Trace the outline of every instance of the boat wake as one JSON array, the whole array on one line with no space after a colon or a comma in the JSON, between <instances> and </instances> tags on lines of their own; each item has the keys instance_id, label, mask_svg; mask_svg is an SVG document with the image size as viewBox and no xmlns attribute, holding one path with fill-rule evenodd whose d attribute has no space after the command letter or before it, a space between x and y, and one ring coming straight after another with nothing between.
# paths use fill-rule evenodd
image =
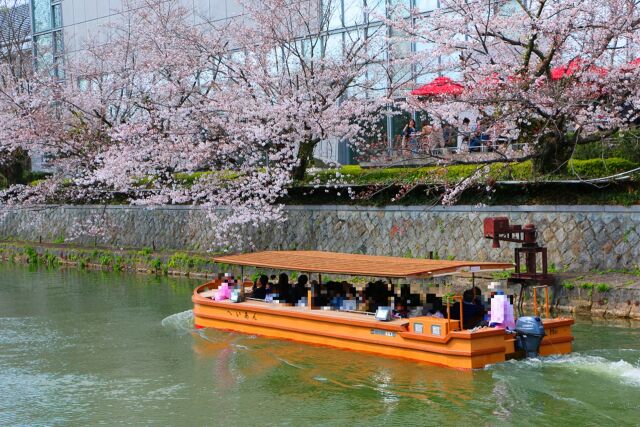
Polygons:
<instances>
[{"instance_id":1,"label":"boat wake","mask_svg":"<svg viewBox=\"0 0 640 427\"><path fill-rule=\"evenodd\" d=\"M572 369L578 372L587 372L619 380L628 385L640 387L640 367L636 366L624 360L613 361L600 356L586 355L577 353L568 355L556 356L551 356L540 359L527 359L522 362L537 367L549 366L549 365Z\"/></svg>"},{"instance_id":2,"label":"boat wake","mask_svg":"<svg viewBox=\"0 0 640 427\"><path fill-rule=\"evenodd\" d=\"M194 331L194 321L193 310L189 310L177 313L176 313L166 317L161 321L162 327L169 329L174 330L181 333L190 333Z\"/></svg>"}]
</instances>

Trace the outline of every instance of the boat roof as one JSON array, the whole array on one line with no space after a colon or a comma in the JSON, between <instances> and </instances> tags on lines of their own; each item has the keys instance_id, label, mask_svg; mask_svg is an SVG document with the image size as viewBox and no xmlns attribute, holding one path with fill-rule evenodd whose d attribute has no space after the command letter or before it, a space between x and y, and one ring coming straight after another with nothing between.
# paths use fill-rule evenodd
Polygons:
<instances>
[{"instance_id":1,"label":"boat roof","mask_svg":"<svg viewBox=\"0 0 640 427\"><path fill-rule=\"evenodd\" d=\"M427 278L435 276L492 270L504 270L513 268L513 264L509 263L445 260L420 259L343 253L316 251L263 251L259 252L213 257L215 262L234 265L258 267L278 270L378 277L391 278Z\"/></svg>"}]
</instances>

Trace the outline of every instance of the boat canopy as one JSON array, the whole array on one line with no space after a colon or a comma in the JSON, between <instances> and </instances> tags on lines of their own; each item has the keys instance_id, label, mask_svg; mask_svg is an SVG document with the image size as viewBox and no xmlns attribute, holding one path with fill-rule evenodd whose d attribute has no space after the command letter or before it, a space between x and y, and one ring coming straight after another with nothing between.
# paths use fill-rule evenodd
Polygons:
<instances>
[{"instance_id":1,"label":"boat canopy","mask_svg":"<svg viewBox=\"0 0 640 427\"><path fill-rule=\"evenodd\" d=\"M509 263L420 259L315 251L264 251L260 252L214 257L215 262L234 265L258 267L279 270L363 276L391 278L423 278L469 272L477 272L491 270L504 270L513 268L513 264Z\"/></svg>"}]
</instances>

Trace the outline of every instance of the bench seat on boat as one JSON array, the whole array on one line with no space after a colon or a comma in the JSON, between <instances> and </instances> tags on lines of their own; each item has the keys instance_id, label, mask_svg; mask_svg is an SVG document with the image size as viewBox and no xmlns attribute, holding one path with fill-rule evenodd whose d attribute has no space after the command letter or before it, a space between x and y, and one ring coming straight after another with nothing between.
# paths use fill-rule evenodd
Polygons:
<instances>
[{"instance_id":1,"label":"bench seat on boat","mask_svg":"<svg viewBox=\"0 0 640 427\"><path fill-rule=\"evenodd\" d=\"M206 291L200 293L199 295L202 297L207 298L211 298L215 296L216 290L214 289Z\"/></svg>"}]
</instances>

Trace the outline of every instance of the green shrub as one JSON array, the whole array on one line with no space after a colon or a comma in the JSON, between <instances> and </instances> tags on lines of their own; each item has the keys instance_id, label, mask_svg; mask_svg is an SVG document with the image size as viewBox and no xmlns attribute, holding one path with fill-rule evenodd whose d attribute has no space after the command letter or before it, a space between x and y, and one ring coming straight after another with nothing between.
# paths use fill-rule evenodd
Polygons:
<instances>
[{"instance_id":1,"label":"green shrub","mask_svg":"<svg viewBox=\"0 0 640 427\"><path fill-rule=\"evenodd\" d=\"M205 267L209 261L208 259L196 256L190 256L185 253L176 253L170 257L167 263L168 268L172 269L176 269L184 271L188 271L194 269L199 270Z\"/></svg>"},{"instance_id":2,"label":"green shrub","mask_svg":"<svg viewBox=\"0 0 640 427\"><path fill-rule=\"evenodd\" d=\"M44 259L45 265L52 267L54 267L58 266L59 262L59 260L57 256L47 252L46 254L45 252Z\"/></svg>"},{"instance_id":3,"label":"green shrub","mask_svg":"<svg viewBox=\"0 0 640 427\"><path fill-rule=\"evenodd\" d=\"M598 285L597 283L596 289L601 293L605 293L609 291L610 289L610 288L607 284L603 283L599 283Z\"/></svg>"},{"instance_id":4,"label":"green shrub","mask_svg":"<svg viewBox=\"0 0 640 427\"><path fill-rule=\"evenodd\" d=\"M25 247L24 252L27 257L28 263L34 265L38 264L39 258L38 259L38 255L37 251L32 247L29 246Z\"/></svg>"},{"instance_id":5,"label":"green shrub","mask_svg":"<svg viewBox=\"0 0 640 427\"><path fill-rule=\"evenodd\" d=\"M149 266L152 270L157 271L161 270L162 266L162 260L158 258L154 258L149 262Z\"/></svg>"},{"instance_id":6,"label":"green shrub","mask_svg":"<svg viewBox=\"0 0 640 427\"><path fill-rule=\"evenodd\" d=\"M0 189L4 189L8 187L9 186L9 182L7 178L4 175L0 174Z\"/></svg>"},{"instance_id":7,"label":"green shrub","mask_svg":"<svg viewBox=\"0 0 640 427\"><path fill-rule=\"evenodd\" d=\"M619 132L616 136L587 144L577 146L574 154L574 158L579 159L609 158L617 157L628 160L633 162L640 163L640 130L634 128L633 130L624 132Z\"/></svg>"},{"instance_id":8,"label":"green shrub","mask_svg":"<svg viewBox=\"0 0 640 427\"><path fill-rule=\"evenodd\" d=\"M512 180L517 180L524 181L532 179L533 175L533 163L531 160L527 160L527 161L519 163L513 163L509 164L511 172L511 176Z\"/></svg>"},{"instance_id":9,"label":"green shrub","mask_svg":"<svg viewBox=\"0 0 640 427\"><path fill-rule=\"evenodd\" d=\"M120 271L124 270L125 266L124 260L121 255L120 257L119 255L115 257L114 260L112 267L114 271Z\"/></svg>"},{"instance_id":10,"label":"green shrub","mask_svg":"<svg viewBox=\"0 0 640 427\"><path fill-rule=\"evenodd\" d=\"M361 174L363 170L361 166L357 165L345 165L347 166L343 166L340 170L340 173L346 175L356 175Z\"/></svg>"},{"instance_id":11,"label":"green shrub","mask_svg":"<svg viewBox=\"0 0 640 427\"><path fill-rule=\"evenodd\" d=\"M373 168L364 169L356 165L344 166L338 169L328 169L317 172L314 176L307 176L307 182L318 180L321 183L327 183L335 179L338 173L344 182L355 185L379 184L380 185L396 183L403 184L422 183L457 183L471 176L480 168L485 166L477 164L413 167L403 168L399 167ZM532 162L529 160L521 163L507 163L499 162L487 165L489 169L488 177L498 180L532 180Z\"/></svg>"},{"instance_id":12,"label":"green shrub","mask_svg":"<svg viewBox=\"0 0 640 427\"><path fill-rule=\"evenodd\" d=\"M571 160L567 168L567 172L570 174L574 174L582 178L595 178L604 177L630 170L638 166L637 163L621 158L605 158L607 159Z\"/></svg>"},{"instance_id":13,"label":"green shrub","mask_svg":"<svg viewBox=\"0 0 640 427\"><path fill-rule=\"evenodd\" d=\"M504 279L508 279L511 275L512 272L510 271L499 271L497 272L492 272L492 278L497 280Z\"/></svg>"},{"instance_id":14,"label":"green shrub","mask_svg":"<svg viewBox=\"0 0 640 427\"><path fill-rule=\"evenodd\" d=\"M196 183L199 180L208 176L213 175L222 180L233 180L237 179L241 175L235 171L224 170L219 171L209 171L187 172L175 173L174 178L178 183L189 187Z\"/></svg>"},{"instance_id":15,"label":"green shrub","mask_svg":"<svg viewBox=\"0 0 640 427\"><path fill-rule=\"evenodd\" d=\"M140 187L144 188L147 187L151 187L154 182L156 178L153 176L144 176L146 177L142 177L134 178L132 184L135 187Z\"/></svg>"},{"instance_id":16,"label":"green shrub","mask_svg":"<svg viewBox=\"0 0 640 427\"><path fill-rule=\"evenodd\" d=\"M197 181L210 172L194 172L192 173L176 173L174 176L175 180L179 183L187 186L191 186Z\"/></svg>"},{"instance_id":17,"label":"green shrub","mask_svg":"<svg viewBox=\"0 0 640 427\"><path fill-rule=\"evenodd\" d=\"M564 288L568 290L573 290L575 288L575 284L569 281L566 281L562 283L563 288Z\"/></svg>"}]
</instances>

